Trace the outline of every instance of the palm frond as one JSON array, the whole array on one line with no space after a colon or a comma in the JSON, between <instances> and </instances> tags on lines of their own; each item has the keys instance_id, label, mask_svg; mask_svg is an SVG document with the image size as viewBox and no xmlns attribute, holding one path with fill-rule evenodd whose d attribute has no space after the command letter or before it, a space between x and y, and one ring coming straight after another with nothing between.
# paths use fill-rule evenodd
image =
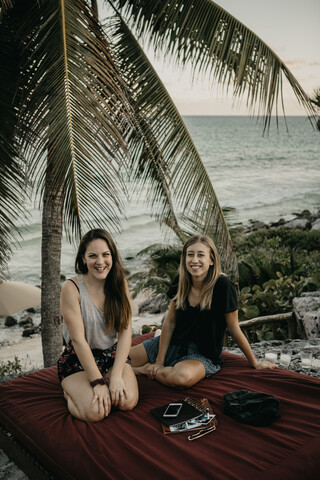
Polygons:
<instances>
[{"instance_id":1,"label":"palm frond","mask_svg":"<svg viewBox=\"0 0 320 480\"><path fill-rule=\"evenodd\" d=\"M320 87L314 88L313 95L310 100L318 108L320 108Z\"/></svg>"},{"instance_id":2,"label":"palm frond","mask_svg":"<svg viewBox=\"0 0 320 480\"><path fill-rule=\"evenodd\" d=\"M169 261L178 261L179 262L182 251L182 244L178 245L173 245L165 243L156 243L148 246L142 250L138 252L137 256L146 256L152 259L162 259L160 260L166 259Z\"/></svg>"},{"instance_id":3,"label":"palm frond","mask_svg":"<svg viewBox=\"0 0 320 480\"><path fill-rule=\"evenodd\" d=\"M22 92L20 115L19 137L30 165L29 173L43 193L44 179L49 170L52 176L51 183L54 191L63 191L64 201L65 223L73 231L80 232L81 224L92 226L103 225L112 230L119 230L119 219L122 214L122 199L126 188L118 171L125 166L126 147L124 138L129 116L123 91L125 87L119 75L116 63L110 53L109 44L87 1L60 0L53 2L42 2L40 7L36 5L29 11L18 35L25 40L21 56L21 79L20 88Z\"/></svg>"},{"instance_id":4,"label":"palm frond","mask_svg":"<svg viewBox=\"0 0 320 480\"><path fill-rule=\"evenodd\" d=\"M293 75L279 57L256 35L242 23L214 2L210 0L182 0L178 2L167 0L117 0L117 4L130 24L134 27L140 37L149 41L158 53L170 54L179 65L191 64L194 75L207 74L212 84L216 81L228 90L232 86L234 98L241 99L247 93L247 107L254 113L263 118L265 128L269 127L271 114L275 111L277 116L280 108L285 114L283 96L283 79L288 81L298 101L306 110L307 114L314 119L314 109L307 95Z\"/></svg>"},{"instance_id":5,"label":"palm frond","mask_svg":"<svg viewBox=\"0 0 320 480\"><path fill-rule=\"evenodd\" d=\"M14 3L14 0L1 0L0 3L0 7L1 11L2 11L12 8Z\"/></svg>"},{"instance_id":6,"label":"palm frond","mask_svg":"<svg viewBox=\"0 0 320 480\"><path fill-rule=\"evenodd\" d=\"M149 271L140 271L142 272L137 272L130 276L130 280L134 286L132 292L133 298L136 298L138 294L142 292L147 293L152 293L153 296L160 294L166 294L172 282L172 278L166 277L160 277L153 273Z\"/></svg>"},{"instance_id":7,"label":"palm frond","mask_svg":"<svg viewBox=\"0 0 320 480\"><path fill-rule=\"evenodd\" d=\"M16 40L16 32L19 27L19 21L21 20L14 15L8 15L5 22L3 21L3 15L1 11L0 20L0 268L3 273L10 257L11 252L16 239L19 235L19 231L17 225L24 220L23 206L26 189L24 174L19 156L18 148L15 137L15 132L17 121L16 106L17 106L16 83L18 75L19 56L18 51L18 46Z\"/></svg>"},{"instance_id":8,"label":"palm frond","mask_svg":"<svg viewBox=\"0 0 320 480\"><path fill-rule=\"evenodd\" d=\"M148 197L156 217L164 222L174 230L183 243L187 235L199 232L212 236L221 252L226 270L228 263L234 266L230 269L236 271L236 260L232 248L231 240L225 220L210 179L200 157L184 123L167 91L141 48L126 25L120 20L114 27L117 31L113 35L116 51L123 77L126 79L128 90L131 94L129 101L136 117L136 131L132 132L129 142L133 171L142 184L148 186Z\"/></svg>"},{"instance_id":9,"label":"palm frond","mask_svg":"<svg viewBox=\"0 0 320 480\"><path fill-rule=\"evenodd\" d=\"M146 269L135 273L130 276L130 280L133 290L133 296L136 297L138 293L145 291L154 295L165 294L168 290L174 279L178 273L182 249L182 245L158 244L152 244L138 253L139 257L145 257L144 265L146 266Z\"/></svg>"}]
</instances>

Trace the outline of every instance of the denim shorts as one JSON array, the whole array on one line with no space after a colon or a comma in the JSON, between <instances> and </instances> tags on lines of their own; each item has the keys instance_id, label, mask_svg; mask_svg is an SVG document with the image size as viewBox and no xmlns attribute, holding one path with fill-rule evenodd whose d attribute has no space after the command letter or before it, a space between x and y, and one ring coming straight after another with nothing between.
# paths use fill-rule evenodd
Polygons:
<instances>
[{"instance_id":1,"label":"denim shorts","mask_svg":"<svg viewBox=\"0 0 320 480\"><path fill-rule=\"evenodd\" d=\"M178 345L170 344L165 358L164 366L173 366L177 363L186 360L194 359L200 361L204 366L207 378L214 374L218 372L222 367L218 364L214 364L212 360L204 356L199 352L196 344L191 343L186 345ZM158 352L159 347L159 343L160 337L158 336L147 340L143 342L146 352L151 363L155 363Z\"/></svg>"}]
</instances>

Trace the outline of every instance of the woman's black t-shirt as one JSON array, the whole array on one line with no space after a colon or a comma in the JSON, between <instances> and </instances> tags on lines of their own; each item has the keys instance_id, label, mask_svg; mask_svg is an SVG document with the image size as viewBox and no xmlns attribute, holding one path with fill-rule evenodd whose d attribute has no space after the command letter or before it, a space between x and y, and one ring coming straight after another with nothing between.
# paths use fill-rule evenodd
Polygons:
<instances>
[{"instance_id":1,"label":"woman's black t-shirt","mask_svg":"<svg viewBox=\"0 0 320 480\"><path fill-rule=\"evenodd\" d=\"M187 300L186 310L176 309L176 325L170 343L178 345L193 343L197 345L199 352L217 364L222 363L222 353L223 341L226 328L225 314L237 310L238 306L236 289L234 284L226 275L220 275L214 287L211 308L208 310L201 310L199 305L192 307ZM177 292L179 277L176 277L167 293L170 299L174 298Z\"/></svg>"}]
</instances>

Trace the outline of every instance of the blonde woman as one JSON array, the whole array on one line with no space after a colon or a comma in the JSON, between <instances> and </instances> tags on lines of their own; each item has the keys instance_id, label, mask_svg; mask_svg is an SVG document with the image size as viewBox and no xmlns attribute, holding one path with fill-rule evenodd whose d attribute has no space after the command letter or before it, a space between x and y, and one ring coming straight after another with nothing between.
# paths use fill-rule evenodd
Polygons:
<instances>
[{"instance_id":1,"label":"blonde woman","mask_svg":"<svg viewBox=\"0 0 320 480\"><path fill-rule=\"evenodd\" d=\"M256 360L246 338L239 327L236 290L234 285L228 277L222 273L218 252L212 240L205 236L193 236L184 245L181 257L179 273L168 292L168 296L171 300L167 316L163 324L161 336L150 339L137 346L131 348L130 353L133 369L137 375L143 374L169 387L182 388L190 387L202 379L218 372L222 365L222 351L224 335L227 327L229 332L244 354L253 368L275 368L270 362L260 362Z\"/></svg>"},{"instance_id":2,"label":"blonde woman","mask_svg":"<svg viewBox=\"0 0 320 480\"><path fill-rule=\"evenodd\" d=\"M89 231L81 240L75 262L77 276L64 282L61 293L61 311L64 321L64 336L67 346L58 362L58 375L70 413L76 418L89 422L96 422L108 416L112 406L125 410L131 410L138 402L138 390L137 381L128 358L132 335L131 320L131 307L127 282L121 258L110 234L101 228Z\"/></svg>"}]
</instances>

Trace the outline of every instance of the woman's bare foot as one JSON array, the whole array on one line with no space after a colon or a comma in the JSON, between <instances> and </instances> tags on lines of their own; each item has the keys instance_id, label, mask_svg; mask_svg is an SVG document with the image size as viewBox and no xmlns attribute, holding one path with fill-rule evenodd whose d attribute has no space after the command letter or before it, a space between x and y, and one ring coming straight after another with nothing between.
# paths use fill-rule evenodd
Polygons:
<instances>
[{"instance_id":1,"label":"woman's bare foot","mask_svg":"<svg viewBox=\"0 0 320 480\"><path fill-rule=\"evenodd\" d=\"M148 367L152 364L149 362L141 366L135 367L133 367L133 370L136 375L146 375L147 373L147 371Z\"/></svg>"}]
</instances>

